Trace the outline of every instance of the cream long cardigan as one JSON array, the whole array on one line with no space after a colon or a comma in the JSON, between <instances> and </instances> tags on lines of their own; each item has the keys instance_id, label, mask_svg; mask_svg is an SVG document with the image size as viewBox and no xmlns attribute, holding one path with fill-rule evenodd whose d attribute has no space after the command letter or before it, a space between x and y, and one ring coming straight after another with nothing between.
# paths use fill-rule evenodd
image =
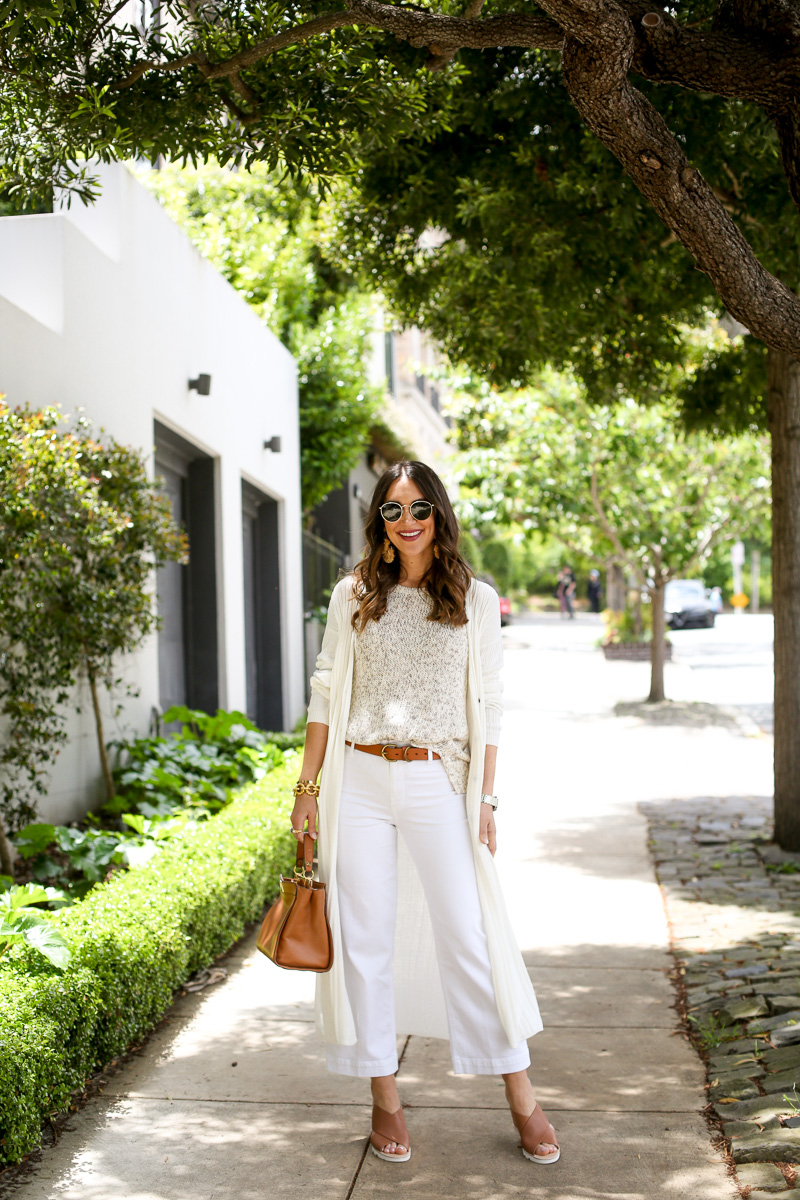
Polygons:
<instances>
[{"instance_id":1,"label":"cream long cardigan","mask_svg":"<svg viewBox=\"0 0 800 1200\"><path fill-rule=\"evenodd\" d=\"M487 847L478 838L488 711L494 737L502 710L500 674L502 651L498 597L491 587L474 580L467 594L468 668L467 702L470 760L466 807L473 840L477 883L489 948L498 1011L512 1047L543 1029L536 997L511 928L496 867ZM355 645L353 576L339 581L332 594L323 642L311 682L312 694L308 717L330 726L321 777L319 803L319 877L327 883L329 917L334 947L332 970L317 977L316 1016L318 1026L329 1043L351 1045L357 1041L353 1017L345 986L336 878L338 818L345 754L354 752L344 745L351 700ZM394 964L397 1033L448 1038L447 1022L431 927L420 883L401 837L398 841L398 902ZM442 845L442 870L447 871L447 847Z\"/></svg>"}]
</instances>

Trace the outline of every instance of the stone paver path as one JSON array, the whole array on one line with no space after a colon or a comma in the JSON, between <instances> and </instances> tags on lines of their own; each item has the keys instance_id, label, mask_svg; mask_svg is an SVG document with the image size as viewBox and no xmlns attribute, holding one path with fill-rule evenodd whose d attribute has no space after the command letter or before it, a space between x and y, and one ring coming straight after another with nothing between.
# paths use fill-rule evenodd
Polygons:
<instances>
[{"instance_id":1,"label":"stone paver path","mask_svg":"<svg viewBox=\"0 0 800 1200\"><path fill-rule=\"evenodd\" d=\"M758 797L706 798L685 802L652 802L642 806L651 824L651 847L666 900L676 952L683 971L688 1015L708 1063L709 1093L736 1162L741 1184L775 1192L794 1189L797 1174L793 1165L800 1157L800 855L783 853L771 841L771 803Z\"/></svg>"},{"instance_id":2,"label":"stone paver path","mask_svg":"<svg viewBox=\"0 0 800 1200\"><path fill-rule=\"evenodd\" d=\"M694 796L762 793L769 783L769 747L726 727L669 727L613 715L614 702L640 698L646 677L634 664L608 664L591 648L598 626L578 621L570 630L548 622L512 627L508 639L506 686L507 711L498 781L501 850L498 858L521 945L541 1001L546 1030L532 1041L533 1085L562 1137L563 1157L554 1167L539 1167L522 1160L497 1079L453 1077L445 1043L413 1037L403 1042L399 1085L414 1143L409 1165L386 1165L364 1151L369 1117L367 1084L326 1074L322 1043L312 1027L309 979L274 969L254 952L252 937L228 957L229 978L206 993L181 1000L138 1058L112 1080L103 1097L72 1118L69 1127L15 1193L22 1200L292 1200L369 1200L384 1196L504 1200L525 1195L556 1200L731 1199L738 1193L723 1161L713 1150L702 1113L704 1069L694 1050L680 1034L669 972L672 965L662 901L647 848L646 822L638 803Z\"/></svg>"}]
</instances>

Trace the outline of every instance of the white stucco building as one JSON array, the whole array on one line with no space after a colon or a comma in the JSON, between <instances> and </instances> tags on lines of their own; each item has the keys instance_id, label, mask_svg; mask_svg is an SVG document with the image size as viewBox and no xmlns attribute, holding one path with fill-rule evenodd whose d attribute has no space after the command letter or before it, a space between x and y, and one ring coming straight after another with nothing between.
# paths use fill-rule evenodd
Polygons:
<instances>
[{"instance_id":1,"label":"white stucco building","mask_svg":"<svg viewBox=\"0 0 800 1200\"><path fill-rule=\"evenodd\" d=\"M176 518L186 527L190 542L190 564L165 567L158 584L162 629L123 664L125 677L139 689L139 697L125 701L122 717L108 720L108 736L147 731L153 709L180 702L212 712L218 707L247 711L263 728L291 728L304 705L303 614L299 443L296 370L293 358L124 166L101 167L102 198L89 209L79 204L52 214L0 218L0 389L13 407L59 404L67 414L80 406L97 427L147 453L153 474L164 478ZM100 773L89 708L69 718L70 746L60 755L41 816L61 821L77 817L98 800ZM202 376L210 376L210 394L189 387Z\"/></svg>"}]
</instances>

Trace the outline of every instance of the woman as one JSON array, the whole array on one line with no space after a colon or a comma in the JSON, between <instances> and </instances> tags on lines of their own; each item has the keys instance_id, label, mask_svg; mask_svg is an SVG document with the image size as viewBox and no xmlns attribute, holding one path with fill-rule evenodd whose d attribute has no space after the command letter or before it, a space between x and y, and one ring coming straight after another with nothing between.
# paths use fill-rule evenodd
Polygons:
<instances>
[{"instance_id":1,"label":"woman","mask_svg":"<svg viewBox=\"0 0 800 1200\"><path fill-rule=\"evenodd\" d=\"M530 1062L526 1039L542 1028L535 996L508 921L493 860L496 846L493 787L501 705L499 674L502 656L498 599L493 589L475 580L458 552L458 523L440 478L423 463L405 461L392 465L378 481L365 524L365 557L333 591L322 648L313 678L306 746L292 817L293 834L319 833L320 875L328 884L328 911L334 942L334 967L317 982L317 1020L328 1044L328 1066L331 1071L372 1079L372 1152L389 1163L407 1161L412 1154L395 1081L397 1033L449 1037L455 1073L501 1074L525 1156L537 1163L554 1163L560 1155L555 1133L534 1098L526 1069Z\"/></svg>"}]
</instances>

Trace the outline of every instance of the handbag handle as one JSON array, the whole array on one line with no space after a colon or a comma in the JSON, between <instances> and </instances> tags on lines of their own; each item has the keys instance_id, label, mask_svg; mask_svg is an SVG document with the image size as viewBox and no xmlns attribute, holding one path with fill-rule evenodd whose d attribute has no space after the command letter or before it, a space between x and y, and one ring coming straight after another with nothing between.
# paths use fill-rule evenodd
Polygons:
<instances>
[{"instance_id":1,"label":"handbag handle","mask_svg":"<svg viewBox=\"0 0 800 1200\"><path fill-rule=\"evenodd\" d=\"M296 854L295 877L308 880L313 879L313 870L314 840L308 833L304 833L302 840L298 839L297 844Z\"/></svg>"}]
</instances>

